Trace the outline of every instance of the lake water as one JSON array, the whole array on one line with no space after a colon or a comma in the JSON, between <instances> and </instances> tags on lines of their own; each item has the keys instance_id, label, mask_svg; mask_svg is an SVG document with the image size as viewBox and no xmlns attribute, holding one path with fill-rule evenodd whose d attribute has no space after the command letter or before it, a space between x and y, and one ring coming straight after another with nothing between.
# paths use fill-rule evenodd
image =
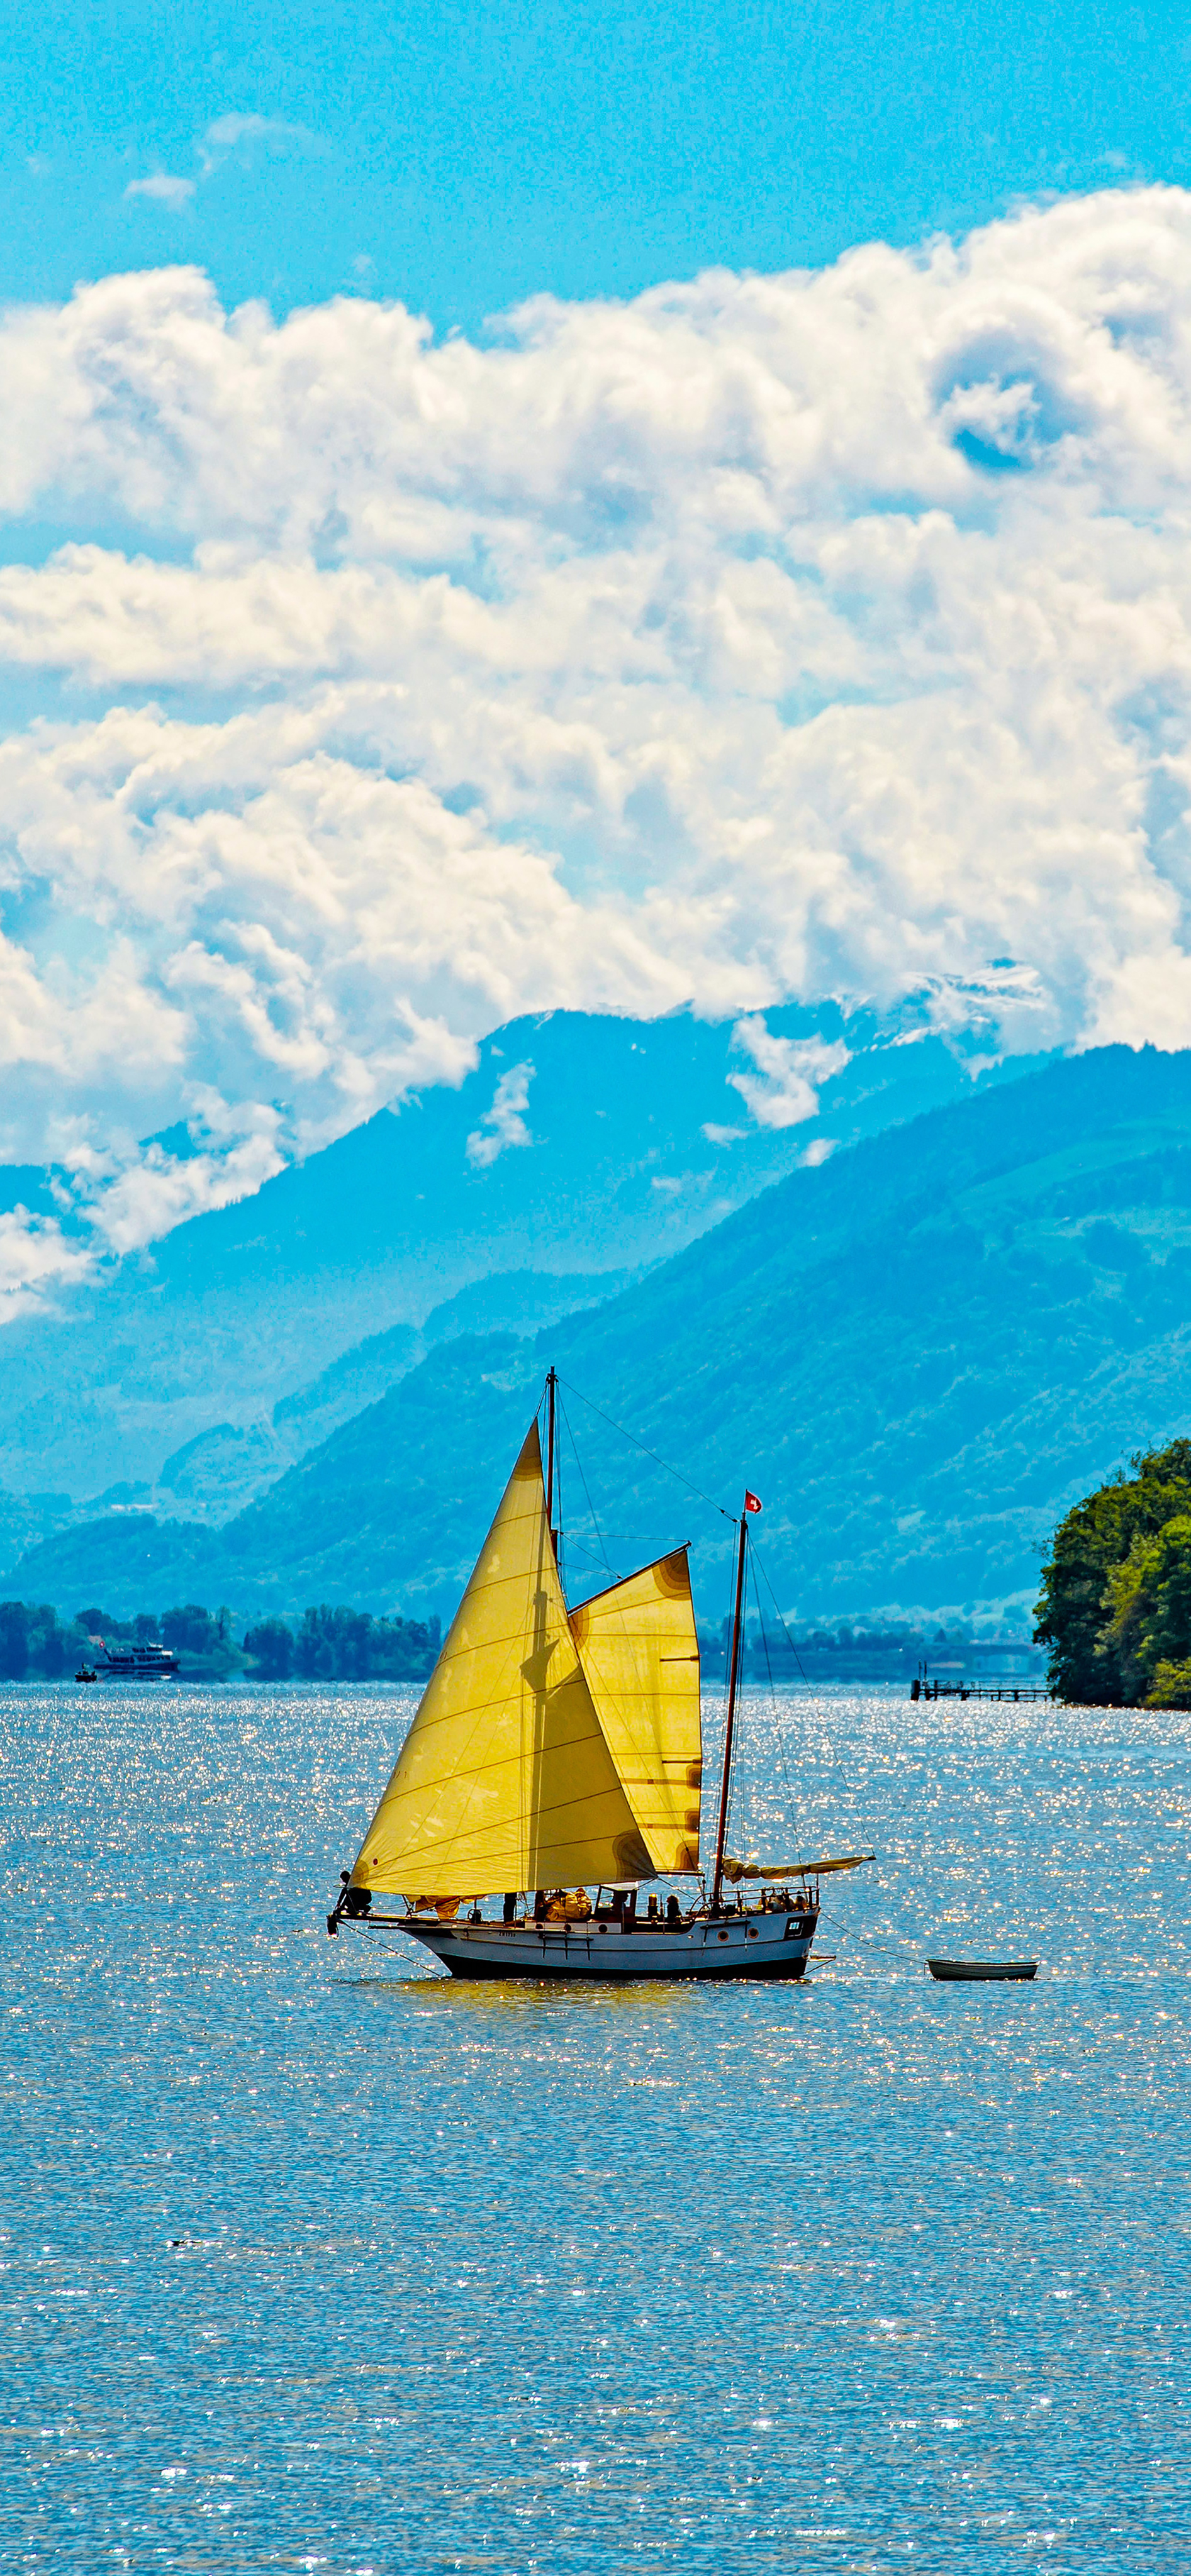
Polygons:
<instances>
[{"instance_id":1,"label":"lake water","mask_svg":"<svg viewBox=\"0 0 1191 2576\"><path fill-rule=\"evenodd\" d=\"M454 1985L400 1943L324 1931L324 1916L413 1706L412 1694L354 1689L114 1690L23 1686L2 1691L6 1838L2 2568L6 2570L330 2570L330 2576L603 2576L636 2569L702 2576L900 2569L1150 2571L1191 2567L1188 2030L1188 1720L1170 1715L911 1705L901 1691L792 1693L755 1719L740 1783L738 1845L878 1849L878 1865L829 1889L819 1946L838 1955L803 1987L581 1989ZM921 1963L929 1951L1041 1958L1034 1986L936 1988Z\"/></svg>"}]
</instances>

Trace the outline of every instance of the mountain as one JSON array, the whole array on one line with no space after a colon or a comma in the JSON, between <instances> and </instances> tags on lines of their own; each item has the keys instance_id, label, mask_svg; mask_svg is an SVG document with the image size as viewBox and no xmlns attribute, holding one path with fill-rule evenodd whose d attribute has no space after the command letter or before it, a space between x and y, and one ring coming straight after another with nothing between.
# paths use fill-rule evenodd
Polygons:
<instances>
[{"instance_id":1,"label":"mountain","mask_svg":"<svg viewBox=\"0 0 1191 2576\"><path fill-rule=\"evenodd\" d=\"M550 1274L524 1270L477 1281L432 1311L420 1329L402 1323L353 1345L315 1379L275 1405L271 1415L241 1426L225 1422L197 1435L163 1463L154 1486L128 1487L119 1499L125 1504L150 1505L170 1517L223 1519L276 1481L291 1464L383 1393L420 1360L430 1348L475 1329L488 1330L509 1326L523 1336L621 1290L633 1274ZM80 1517L71 1509L62 1520Z\"/></svg>"},{"instance_id":2,"label":"mountain","mask_svg":"<svg viewBox=\"0 0 1191 2576\"><path fill-rule=\"evenodd\" d=\"M68 1498L167 1485L166 1505L230 1507L238 1491L280 1473L296 1450L277 1410L361 1342L410 1330L499 1272L521 1286L481 1320L521 1330L542 1318L534 1302L541 1274L591 1274L632 1272L668 1256L799 1161L971 1088L956 1054L919 1027L890 1032L867 1013L772 1011L748 1039L682 1014L653 1024L564 1013L512 1023L482 1045L477 1069L456 1091L442 1086L377 1117L267 1183L254 1197L193 1218L158 1243L0 1332L0 1485L13 1494L64 1492ZM65 1176L0 1171L0 1203L51 1212ZM157 1139L168 1151L186 1149L185 1133ZM191 1444L212 1431L219 1437L200 1454Z\"/></svg>"},{"instance_id":3,"label":"mountain","mask_svg":"<svg viewBox=\"0 0 1191 2576\"><path fill-rule=\"evenodd\" d=\"M120 1514L33 1545L6 1579L12 1591L69 1606L89 1595L120 1609L177 1596L291 1610L317 1598L450 1612L552 1358L563 1377L562 1482L568 1581L574 1595L685 1536L691 1538L699 1615L714 1624L726 1606L730 1523L745 1476L763 1498L760 1557L782 1607L802 1620L949 1608L971 1613L1029 1603L1055 1516L1138 1447L1184 1429L1191 1395L1191 1056L1105 1048L966 1098L785 1177L617 1296L559 1322L533 1344L506 1333L444 1343L219 1531ZM643 1452L672 1461L686 1488Z\"/></svg>"}]
</instances>

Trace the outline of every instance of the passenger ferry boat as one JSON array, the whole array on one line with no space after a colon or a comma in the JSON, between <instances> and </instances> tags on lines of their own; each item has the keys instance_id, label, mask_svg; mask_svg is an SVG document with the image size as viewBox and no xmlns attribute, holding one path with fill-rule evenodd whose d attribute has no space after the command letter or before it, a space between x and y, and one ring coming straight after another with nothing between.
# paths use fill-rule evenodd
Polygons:
<instances>
[{"instance_id":1,"label":"passenger ferry boat","mask_svg":"<svg viewBox=\"0 0 1191 2576\"><path fill-rule=\"evenodd\" d=\"M556 1373L546 1379L547 1465L535 1416L401 1752L326 1926L332 1936L345 1924L411 1938L460 1978L802 1978L818 1923L820 1879L874 1857L864 1852L801 1862L744 1863L726 1852L740 1678L749 1518L761 1505L748 1493L739 1518L722 1767L711 1866L700 1863L703 1764L699 1653L686 1548L675 1550L570 1610L563 1593L554 1524ZM660 1897L651 1881L687 1881Z\"/></svg>"},{"instance_id":2,"label":"passenger ferry boat","mask_svg":"<svg viewBox=\"0 0 1191 2576\"><path fill-rule=\"evenodd\" d=\"M158 1642L136 1642L119 1640L110 1648L102 1638L90 1639L91 1646L102 1650L94 1657L94 1671L80 1671L76 1679L155 1680L175 1676L179 1668L177 1653Z\"/></svg>"}]
</instances>

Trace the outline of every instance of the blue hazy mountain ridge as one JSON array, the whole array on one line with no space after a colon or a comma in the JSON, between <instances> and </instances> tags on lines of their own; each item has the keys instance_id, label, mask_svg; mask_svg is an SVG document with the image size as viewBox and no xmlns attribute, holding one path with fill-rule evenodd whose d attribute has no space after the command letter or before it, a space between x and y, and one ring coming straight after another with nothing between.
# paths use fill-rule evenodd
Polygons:
<instances>
[{"instance_id":1,"label":"blue hazy mountain ridge","mask_svg":"<svg viewBox=\"0 0 1191 2576\"><path fill-rule=\"evenodd\" d=\"M428 1348L466 1333L475 1334L511 1330L522 1335L559 1317L600 1303L632 1284L637 1272L623 1270L598 1273L545 1274L527 1270L495 1274L474 1283L433 1310L422 1329L421 1340Z\"/></svg>"},{"instance_id":2,"label":"blue hazy mountain ridge","mask_svg":"<svg viewBox=\"0 0 1191 2576\"><path fill-rule=\"evenodd\" d=\"M420 1329L402 1324L356 1344L307 1385L275 1404L271 1418L238 1425L225 1422L197 1435L163 1463L151 1496L158 1509L178 1515L223 1518L276 1480L307 1450L323 1442L335 1428L378 1398L433 1347L467 1332L511 1329L522 1336L623 1289L633 1273L557 1274L522 1271L498 1274L472 1284L431 1312ZM148 1502L151 1488L138 1490L137 1502ZM56 1526L78 1515L70 1511L59 1514Z\"/></svg>"},{"instance_id":3,"label":"blue hazy mountain ridge","mask_svg":"<svg viewBox=\"0 0 1191 2576\"><path fill-rule=\"evenodd\" d=\"M919 1027L885 1030L871 1013L844 1019L834 1007L770 1012L771 1035L846 1041L853 1059L821 1085L820 1114L789 1126L753 1122L730 1077L756 1071L727 1024L702 1023L683 1013L653 1024L564 1012L516 1022L483 1043L477 1068L457 1090L443 1085L371 1120L267 1183L255 1196L196 1217L90 1286L54 1297L53 1312L15 1320L0 1337L0 1484L19 1494L48 1489L95 1496L119 1482L157 1485L165 1465L205 1431L250 1428L258 1444L275 1411L363 1340L409 1326L492 1274L624 1272L664 1258L794 1165L814 1140L852 1140L970 1087L958 1055ZM500 1084L519 1070L523 1109L493 1110ZM29 1204L48 1176L25 1174L14 1196Z\"/></svg>"},{"instance_id":4,"label":"blue hazy mountain ridge","mask_svg":"<svg viewBox=\"0 0 1191 2576\"><path fill-rule=\"evenodd\" d=\"M1055 1516L1141 1445L1185 1428L1191 1332L1191 1056L1112 1048L1091 1052L929 1113L778 1182L618 1296L528 1342L508 1334L456 1340L438 1348L219 1532L127 1514L76 1528L28 1552L6 1579L13 1593L70 1604L90 1594L119 1608L159 1597L223 1598L244 1613L326 1599L450 1612L552 1358L564 1378L563 1488L569 1589L578 1596L662 1546L690 1538L700 1615L721 1615L732 1532L715 1505L736 1506L745 1476L765 1500L761 1553L783 1607L803 1617L1029 1603ZM701 1490L685 1489L607 1426L612 1415ZM569 1432L576 1432L587 1489L575 1471Z\"/></svg>"}]
</instances>

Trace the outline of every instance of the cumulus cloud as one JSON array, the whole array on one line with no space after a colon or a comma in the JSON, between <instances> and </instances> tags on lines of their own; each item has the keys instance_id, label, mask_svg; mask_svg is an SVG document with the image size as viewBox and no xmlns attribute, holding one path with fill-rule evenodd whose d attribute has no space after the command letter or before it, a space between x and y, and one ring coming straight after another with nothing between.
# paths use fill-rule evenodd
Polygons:
<instances>
[{"instance_id":1,"label":"cumulus cloud","mask_svg":"<svg viewBox=\"0 0 1191 2576\"><path fill-rule=\"evenodd\" d=\"M462 1078L484 1033L517 1013L559 1006L654 1015L685 1004L741 1025L740 1102L765 1125L796 1125L831 1067L769 1034L764 1012L787 998L896 1005L914 993L930 1026L1002 1049L1191 1038L1191 550L1184 495L1191 422L1191 195L1159 188L1070 200L913 253L870 244L821 274L704 277L621 305L536 299L477 344L434 336L404 308L350 297L276 322L255 304L230 315L191 268L100 280L59 308L12 310L2 322L0 506L11 522L0 584L0 655L43 700L0 744L0 1152L39 1157L73 1117L120 1165L105 1180L113 1242L260 1156L304 1151L420 1085ZM200 1094L242 1128L210 1151L207 1185L146 1166L134 1187L126 1142L191 1113ZM198 162L311 145L262 118L212 126ZM47 559L19 559L21 515L79 532ZM477 1129L480 1169L502 1146L494 1108Z\"/></svg>"},{"instance_id":2,"label":"cumulus cloud","mask_svg":"<svg viewBox=\"0 0 1191 2576\"><path fill-rule=\"evenodd\" d=\"M506 1070L498 1080L492 1103L482 1116L479 1129L470 1133L466 1141L467 1158L479 1169L488 1168L508 1147L524 1147L532 1144L533 1138L523 1113L527 1107L529 1087L535 1069L531 1062L524 1061Z\"/></svg>"},{"instance_id":3,"label":"cumulus cloud","mask_svg":"<svg viewBox=\"0 0 1191 2576\"><path fill-rule=\"evenodd\" d=\"M90 1227L90 1256L131 1251L162 1237L187 1218L253 1194L285 1164L277 1139L282 1122L278 1111L258 1104L231 1110L217 1094L198 1091L187 1124L192 1150L173 1153L157 1138L138 1145L128 1138L97 1143L84 1122L63 1122L55 1141L58 1172L67 1174L67 1196L73 1219Z\"/></svg>"},{"instance_id":4,"label":"cumulus cloud","mask_svg":"<svg viewBox=\"0 0 1191 2576\"><path fill-rule=\"evenodd\" d=\"M727 1081L738 1091L758 1126L781 1130L817 1116L819 1101L817 1086L843 1070L851 1060L851 1052L843 1040L827 1041L817 1037L795 1041L771 1034L762 1016L739 1021L733 1033L734 1044L750 1056L757 1071L730 1073Z\"/></svg>"},{"instance_id":5,"label":"cumulus cloud","mask_svg":"<svg viewBox=\"0 0 1191 2576\"><path fill-rule=\"evenodd\" d=\"M102 1271L112 1257L146 1246L189 1218L253 1194L285 1164L278 1145L279 1113L264 1107L233 1110L215 1093L198 1091L189 1122L190 1150L172 1153L159 1138L137 1143L128 1136L96 1141L87 1118L60 1118L51 1141L55 1159L50 1187L67 1223L32 1212L22 1205L0 1215L0 1326L42 1303L56 1286L76 1285Z\"/></svg>"}]
</instances>

